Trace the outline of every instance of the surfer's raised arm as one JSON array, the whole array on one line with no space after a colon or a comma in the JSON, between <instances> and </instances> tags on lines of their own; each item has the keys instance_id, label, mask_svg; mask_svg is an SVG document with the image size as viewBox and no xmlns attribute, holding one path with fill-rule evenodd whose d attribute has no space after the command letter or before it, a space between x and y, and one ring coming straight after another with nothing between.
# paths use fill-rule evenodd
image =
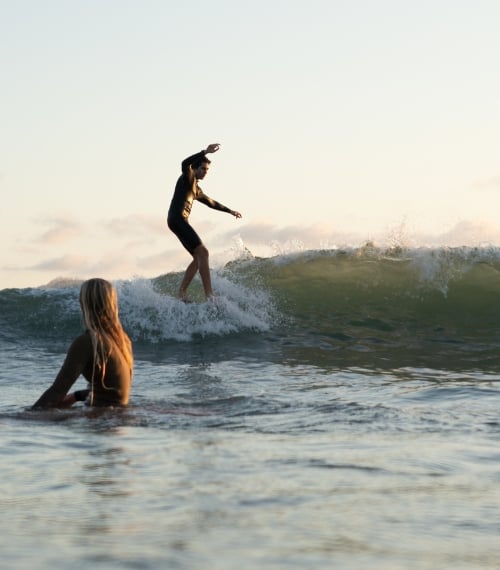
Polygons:
<instances>
[{"instance_id":1,"label":"surfer's raised arm","mask_svg":"<svg viewBox=\"0 0 500 570\"><path fill-rule=\"evenodd\" d=\"M183 173L188 175L194 163L198 163L206 154L215 153L220 149L220 144L216 143L212 143L207 146L206 149L200 151L190 156L183 160L181 165L181 169ZM206 159L209 165L210 161Z\"/></svg>"},{"instance_id":2,"label":"surfer's raised arm","mask_svg":"<svg viewBox=\"0 0 500 570\"><path fill-rule=\"evenodd\" d=\"M213 143L208 145L204 152L205 152L205 154L218 152L217 151L220 149L220 144L218 143Z\"/></svg>"}]
</instances>

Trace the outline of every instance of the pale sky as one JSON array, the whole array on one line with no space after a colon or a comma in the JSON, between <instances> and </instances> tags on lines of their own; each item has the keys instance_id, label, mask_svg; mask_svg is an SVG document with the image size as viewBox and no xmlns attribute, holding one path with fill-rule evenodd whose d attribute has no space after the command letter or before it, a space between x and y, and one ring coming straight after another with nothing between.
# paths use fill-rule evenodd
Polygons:
<instances>
[{"instance_id":1,"label":"pale sky","mask_svg":"<svg viewBox=\"0 0 500 570\"><path fill-rule=\"evenodd\" d=\"M243 244L258 254L268 255L296 247L316 249L394 237L414 243L447 241L452 245L500 244L500 73L500 1L491 0L223 0L185 2L165 0L0 0L0 188L2 203L0 218L0 288L39 286L57 277L126 279L136 276L152 277L187 266L190 258L166 225L166 215L182 159L216 141L222 145L202 186L207 194L243 214L241 221L195 203L191 220L211 252L213 263L235 254Z\"/></svg>"}]
</instances>

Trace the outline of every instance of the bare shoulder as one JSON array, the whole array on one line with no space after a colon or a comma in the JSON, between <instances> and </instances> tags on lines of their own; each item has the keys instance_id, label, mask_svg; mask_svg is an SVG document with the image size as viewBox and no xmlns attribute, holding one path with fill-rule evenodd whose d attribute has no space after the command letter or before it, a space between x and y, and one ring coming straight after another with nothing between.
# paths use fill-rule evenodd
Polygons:
<instances>
[{"instance_id":1,"label":"bare shoulder","mask_svg":"<svg viewBox=\"0 0 500 570\"><path fill-rule=\"evenodd\" d=\"M71 344L69 348L68 352L75 353L92 353L92 342L89 333L85 332L74 339Z\"/></svg>"}]
</instances>

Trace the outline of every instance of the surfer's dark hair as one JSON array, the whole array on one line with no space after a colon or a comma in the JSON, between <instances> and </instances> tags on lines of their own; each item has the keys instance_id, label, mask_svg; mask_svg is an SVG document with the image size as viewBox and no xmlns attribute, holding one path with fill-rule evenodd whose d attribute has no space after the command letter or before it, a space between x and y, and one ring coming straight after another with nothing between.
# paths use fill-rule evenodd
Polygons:
<instances>
[{"instance_id":1,"label":"surfer's dark hair","mask_svg":"<svg viewBox=\"0 0 500 570\"><path fill-rule=\"evenodd\" d=\"M202 155L191 164L192 168L195 169L196 169L203 164L211 164L211 161L205 156L207 155Z\"/></svg>"}]
</instances>

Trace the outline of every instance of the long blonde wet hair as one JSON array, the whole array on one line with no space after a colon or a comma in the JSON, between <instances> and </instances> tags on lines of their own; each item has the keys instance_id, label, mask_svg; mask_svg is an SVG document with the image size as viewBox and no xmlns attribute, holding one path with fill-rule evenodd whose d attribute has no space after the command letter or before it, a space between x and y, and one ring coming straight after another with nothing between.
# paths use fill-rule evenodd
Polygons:
<instances>
[{"instance_id":1,"label":"long blonde wet hair","mask_svg":"<svg viewBox=\"0 0 500 570\"><path fill-rule=\"evenodd\" d=\"M94 373L96 367L100 369L102 383L104 388L108 388L104 384L104 379L106 368L106 363L113 349L116 348L122 354L130 368L131 376L133 368L133 360L132 345L130 339L123 329L119 318L117 296L116 291L112 284L102 278L93 278L82 283L80 291L80 303L84 325L88 331L92 340L94 362L91 385L93 393Z\"/></svg>"}]
</instances>

